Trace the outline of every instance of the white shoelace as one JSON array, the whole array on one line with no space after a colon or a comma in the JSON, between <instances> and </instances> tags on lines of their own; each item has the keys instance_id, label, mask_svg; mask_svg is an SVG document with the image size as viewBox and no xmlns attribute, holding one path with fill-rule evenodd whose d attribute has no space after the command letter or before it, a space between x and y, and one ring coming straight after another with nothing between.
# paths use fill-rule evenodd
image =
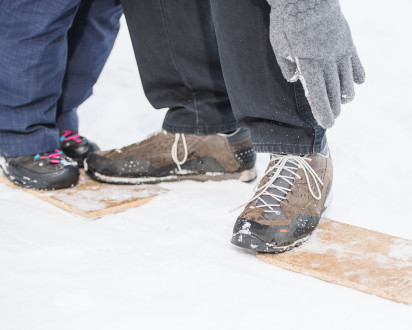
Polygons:
<instances>
[{"instance_id":1,"label":"white shoelace","mask_svg":"<svg viewBox=\"0 0 412 330\"><path fill-rule=\"evenodd\" d=\"M181 165L182 165L186 162L188 155L188 150L186 141L185 136L184 134L176 133L175 136L175 140L172 147L171 152L171 154L172 158L176 165L180 173L182 173ZM184 149L184 156L182 160L180 161L179 162L177 154L178 152L178 144L181 137Z\"/></svg>"},{"instance_id":2,"label":"white shoelace","mask_svg":"<svg viewBox=\"0 0 412 330\"><path fill-rule=\"evenodd\" d=\"M240 128L237 129L231 133L217 133L217 135L227 137L231 137L237 134L242 129Z\"/></svg>"},{"instance_id":3,"label":"white shoelace","mask_svg":"<svg viewBox=\"0 0 412 330\"><path fill-rule=\"evenodd\" d=\"M173 144L171 152L172 158L176 165L180 173L182 173L181 165L182 165L187 161L188 153L187 143L186 142L185 135L181 133L175 133L175 140ZM184 156L182 160L180 162L177 155L178 151L178 146L180 138L182 139L183 146L184 150ZM219 133L217 134L221 136L230 137L236 135L241 129L242 128L238 128L238 129L231 133L229 134Z\"/></svg>"},{"instance_id":4,"label":"white shoelace","mask_svg":"<svg viewBox=\"0 0 412 330\"><path fill-rule=\"evenodd\" d=\"M275 163L274 165L269 167L264 174L264 177L268 175L273 171L275 171L266 184L259 187L259 184L255 186L254 190L255 194L250 200L237 208L235 210L254 201L259 201L262 203L256 207L267 209L266 212L275 213L279 215L281 211L274 209L280 207L280 202L286 199L286 195L291 192L290 188L283 187L274 183L278 178L282 179L290 186L292 186L295 177L302 179L297 173L298 168L302 169L305 175L308 187L311 194L316 200L320 200L322 195L320 187L324 184L317 174L309 164L313 160L305 156L285 155L271 155L270 161ZM279 203L270 204L265 201L264 196L268 196ZM312 190L310 177L316 186L317 194ZM276 194L267 190L276 189L281 194ZM280 175L283 170L289 172L285 175ZM288 165L289 162L292 166Z\"/></svg>"}]
</instances>

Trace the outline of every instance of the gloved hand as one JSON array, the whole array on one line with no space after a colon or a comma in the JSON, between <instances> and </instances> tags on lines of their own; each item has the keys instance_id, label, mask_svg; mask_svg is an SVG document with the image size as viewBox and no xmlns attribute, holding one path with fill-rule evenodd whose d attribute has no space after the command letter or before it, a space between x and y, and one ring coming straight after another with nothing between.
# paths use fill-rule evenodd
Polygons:
<instances>
[{"instance_id":1,"label":"gloved hand","mask_svg":"<svg viewBox=\"0 0 412 330\"><path fill-rule=\"evenodd\" d=\"M324 128L330 128L341 111L341 103L347 103L353 100L355 95L354 88L354 82L361 84L365 79L365 74L352 40L348 24L342 13L338 0L267 0L271 7L270 22L270 40L280 67L285 78L290 82L301 80L315 119Z\"/></svg>"}]
</instances>

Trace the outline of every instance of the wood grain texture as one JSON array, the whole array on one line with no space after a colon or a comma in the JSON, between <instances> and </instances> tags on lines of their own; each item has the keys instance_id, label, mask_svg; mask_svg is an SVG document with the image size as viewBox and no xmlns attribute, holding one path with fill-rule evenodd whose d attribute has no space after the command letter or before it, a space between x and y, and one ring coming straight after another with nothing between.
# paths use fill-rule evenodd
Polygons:
<instances>
[{"instance_id":1,"label":"wood grain texture","mask_svg":"<svg viewBox=\"0 0 412 330\"><path fill-rule=\"evenodd\" d=\"M111 185L97 182L89 178L82 169L78 185L72 188L52 191L45 191L20 188L13 184L4 176L0 174L0 182L8 185L14 188L21 189L30 194L69 212L79 215L86 218L96 218L107 214L119 212L131 208L137 207L147 203L156 196L167 191L166 189L153 185Z\"/></svg>"},{"instance_id":2,"label":"wood grain texture","mask_svg":"<svg viewBox=\"0 0 412 330\"><path fill-rule=\"evenodd\" d=\"M282 254L257 254L258 259L282 268L348 287L381 297L407 304L412 304L412 241L323 218L317 229L309 240L301 246Z\"/></svg>"}]
</instances>

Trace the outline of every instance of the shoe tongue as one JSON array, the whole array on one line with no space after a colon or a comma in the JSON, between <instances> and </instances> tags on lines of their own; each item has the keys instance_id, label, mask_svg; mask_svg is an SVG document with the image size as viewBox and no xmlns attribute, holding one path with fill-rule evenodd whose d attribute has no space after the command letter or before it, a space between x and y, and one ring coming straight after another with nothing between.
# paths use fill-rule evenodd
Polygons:
<instances>
[{"instance_id":1,"label":"shoe tongue","mask_svg":"<svg viewBox=\"0 0 412 330\"><path fill-rule=\"evenodd\" d=\"M294 177L292 173L285 169L283 169L278 177L266 190L266 192L277 196L284 197L288 194L283 192L275 187L276 186L289 189L292 185L290 184L284 179L280 176ZM286 216L280 206L270 208L266 206L262 207L265 210L264 217L268 220L286 219ZM262 199L266 203L270 205L278 205L281 203L274 198L264 193L263 193L258 201L256 203L257 206L264 205L264 204L260 199ZM295 174L297 170L297 165L288 162L284 165L290 167ZM272 178L277 169L276 167L269 175L269 180ZM289 179L289 181L293 182L293 179ZM271 163L269 166L273 166Z\"/></svg>"}]
</instances>

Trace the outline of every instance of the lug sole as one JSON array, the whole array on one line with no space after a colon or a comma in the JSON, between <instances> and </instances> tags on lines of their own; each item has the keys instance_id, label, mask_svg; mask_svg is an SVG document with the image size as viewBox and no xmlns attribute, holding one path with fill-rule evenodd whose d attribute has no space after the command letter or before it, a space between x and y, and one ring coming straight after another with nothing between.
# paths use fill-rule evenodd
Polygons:
<instances>
[{"instance_id":1,"label":"lug sole","mask_svg":"<svg viewBox=\"0 0 412 330\"><path fill-rule=\"evenodd\" d=\"M304 237L299 239L292 243L288 245L282 246L276 246L269 244L271 243L266 243L258 238L252 235L247 235L239 233L232 236L231 243L238 248L245 250L251 253L257 253L255 252L264 253L283 253L288 251L303 244L307 240L310 238L310 234Z\"/></svg>"}]
</instances>

